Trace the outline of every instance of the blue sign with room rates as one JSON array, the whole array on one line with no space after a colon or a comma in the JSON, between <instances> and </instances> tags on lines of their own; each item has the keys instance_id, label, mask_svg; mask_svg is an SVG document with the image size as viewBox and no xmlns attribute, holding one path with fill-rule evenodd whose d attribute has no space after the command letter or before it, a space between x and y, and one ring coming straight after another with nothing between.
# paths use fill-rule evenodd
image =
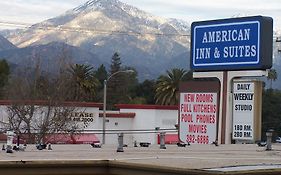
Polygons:
<instances>
[{"instance_id":1,"label":"blue sign with room rates","mask_svg":"<svg viewBox=\"0 0 281 175\"><path fill-rule=\"evenodd\" d=\"M191 69L196 71L219 70L266 69L272 67L272 51L273 31L272 18L259 16L254 17L236 18L220 20L197 22L192 23L191 42Z\"/></svg>"}]
</instances>

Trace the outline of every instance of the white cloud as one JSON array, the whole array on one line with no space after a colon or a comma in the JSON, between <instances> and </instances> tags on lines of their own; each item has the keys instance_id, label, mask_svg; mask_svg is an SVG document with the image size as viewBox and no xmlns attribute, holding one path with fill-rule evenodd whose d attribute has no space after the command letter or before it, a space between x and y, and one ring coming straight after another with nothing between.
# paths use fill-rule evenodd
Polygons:
<instances>
[{"instance_id":1,"label":"white cloud","mask_svg":"<svg viewBox=\"0 0 281 175\"><path fill-rule=\"evenodd\" d=\"M30 23L34 23L39 22L46 19L57 16L57 15L61 14L68 9L70 9L81 3L82 2L78 3L78 2L74 3L74 0L71 0L67 2L60 0L10 0L8 1L0 1L0 20L9 21L16 21Z\"/></svg>"},{"instance_id":2,"label":"white cloud","mask_svg":"<svg viewBox=\"0 0 281 175\"><path fill-rule=\"evenodd\" d=\"M135 5L140 8L147 10L151 13L161 16L179 18L183 19L189 22L215 19L228 18L235 16L243 16L248 15L252 16L259 15L270 16L274 18L275 28L281 25L281 1L273 0L217 0L121 0L129 4Z\"/></svg>"}]
</instances>

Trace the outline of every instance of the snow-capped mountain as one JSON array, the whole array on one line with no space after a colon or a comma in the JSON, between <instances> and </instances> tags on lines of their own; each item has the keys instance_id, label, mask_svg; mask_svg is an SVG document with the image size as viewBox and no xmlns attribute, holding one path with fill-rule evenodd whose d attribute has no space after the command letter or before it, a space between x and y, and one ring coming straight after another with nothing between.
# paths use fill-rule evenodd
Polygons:
<instances>
[{"instance_id":1,"label":"snow-capped mountain","mask_svg":"<svg viewBox=\"0 0 281 175\"><path fill-rule=\"evenodd\" d=\"M15 49L18 48L14 45L1 35L0 36L0 51L2 51L11 49Z\"/></svg>"},{"instance_id":2,"label":"snow-capped mountain","mask_svg":"<svg viewBox=\"0 0 281 175\"><path fill-rule=\"evenodd\" d=\"M29 28L18 33L8 35L7 37L12 43L21 48L51 43L52 42L63 42L76 47L80 47L97 55L102 61L110 63L111 56L116 52L120 53L123 64L134 67L139 71L139 75L143 78L155 78L160 74L173 67L173 59L182 56L181 68L188 69L189 45L189 27L187 23L174 19L168 19L154 16L139 9L116 0L91 0L82 5L66 12L59 16L34 25ZM143 70L150 70L145 72L140 72ZM94 65L96 68L98 65Z\"/></svg>"},{"instance_id":3,"label":"snow-capped mountain","mask_svg":"<svg viewBox=\"0 0 281 175\"><path fill-rule=\"evenodd\" d=\"M96 68L101 64L109 66L112 55L116 52L120 53L123 65L134 67L137 69L140 80L155 78L162 74L167 70L174 67L189 69L189 44L190 25L184 21L175 19L168 19L152 15L132 6L128 5L117 0L91 0L82 5L66 12L59 16L34 25L27 29L14 31L10 32L6 30L3 34L16 46L20 48L18 51L14 46L10 50L0 52L0 57L5 58L15 63L27 62L26 60L30 58L32 54L42 52L39 59L47 59L41 63L49 63L56 60L56 56L62 48L68 48L71 52L71 58L73 62L80 63L90 64ZM277 52L281 49L281 42L278 43L274 41L273 54L273 67L281 75L281 52ZM274 36L281 38L281 31L275 31ZM273 83L276 87L281 87L280 80Z\"/></svg>"}]
</instances>

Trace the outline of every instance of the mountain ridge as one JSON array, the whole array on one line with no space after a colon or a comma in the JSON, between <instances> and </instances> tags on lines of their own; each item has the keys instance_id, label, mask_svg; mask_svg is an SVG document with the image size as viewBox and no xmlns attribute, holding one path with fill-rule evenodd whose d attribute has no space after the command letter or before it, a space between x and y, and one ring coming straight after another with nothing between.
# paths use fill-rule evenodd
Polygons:
<instances>
[{"instance_id":1,"label":"mountain ridge","mask_svg":"<svg viewBox=\"0 0 281 175\"><path fill-rule=\"evenodd\" d=\"M181 55L188 51L189 39L186 35L189 27L185 25L184 21L178 21L175 19L170 19L154 16L139 9L116 0L91 0L58 16L33 25L28 29L7 35L9 40L18 47L22 48L39 45L45 45L54 42L63 42L71 46L79 47L94 54L105 63L110 64L111 58L115 52L119 52L122 61L126 66L135 67L139 73L141 80L155 78L161 74L166 67L173 67L173 58L177 58ZM182 59L188 59L186 56ZM169 62L169 66L165 65ZM150 70L144 72L142 70ZM183 62L186 64L186 60Z\"/></svg>"},{"instance_id":2,"label":"mountain ridge","mask_svg":"<svg viewBox=\"0 0 281 175\"><path fill-rule=\"evenodd\" d=\"M12 49L16 49L17 47L4 37L1 35L0 36L0 51L11 50Z\"/></svg>"}]
</instances>

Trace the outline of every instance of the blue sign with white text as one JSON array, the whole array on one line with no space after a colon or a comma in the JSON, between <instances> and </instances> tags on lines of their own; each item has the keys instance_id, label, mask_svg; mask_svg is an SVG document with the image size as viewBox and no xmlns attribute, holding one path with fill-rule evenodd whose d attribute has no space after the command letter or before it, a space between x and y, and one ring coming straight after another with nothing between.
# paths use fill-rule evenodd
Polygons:
<instances>
[{"instance_id":1,"label":"blue sign with white text","mask_svg":"<svg viewBox=\"0 0 281 175\"><path fill-rule=\"evenodd\" d=\"M266 69L272 67L272 38L273 40L272 31L272 18L258 16L256 17L237 18L222 20L210 21L196 22L192 24L191 47L191 68L196 71L217 70L231 70L254 69Z\"/></svg>"}]
</instances>

